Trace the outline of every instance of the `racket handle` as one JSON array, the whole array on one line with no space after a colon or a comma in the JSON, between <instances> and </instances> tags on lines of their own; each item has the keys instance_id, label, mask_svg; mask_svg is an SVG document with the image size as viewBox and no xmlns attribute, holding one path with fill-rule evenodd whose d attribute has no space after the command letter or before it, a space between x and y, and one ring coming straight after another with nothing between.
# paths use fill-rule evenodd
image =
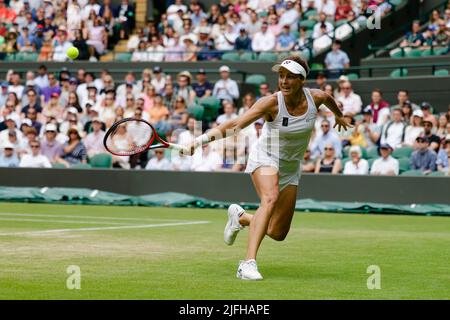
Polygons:
<instances>
[{"instance_id":1,"label":"racket handle","mask_svg":"<svg viewBox=\"0 0 450 320\"><path fill-rule=\"evenodd\" d=\"M172 143L168 143L168 148L176 150L183 151L186 153L189 151L188 148L188 147L181 145Z\"/></svg>"}]
</instances>

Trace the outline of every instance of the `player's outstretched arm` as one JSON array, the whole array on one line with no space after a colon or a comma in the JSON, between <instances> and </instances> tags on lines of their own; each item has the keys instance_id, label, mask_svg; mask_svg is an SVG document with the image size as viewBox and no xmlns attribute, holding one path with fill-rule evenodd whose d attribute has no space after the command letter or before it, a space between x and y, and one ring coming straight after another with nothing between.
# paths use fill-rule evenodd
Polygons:
<instances>
[{"instance_id":1,"label":"player's outstretched arm","mask_svg":"<svg viewBox=\"0 0 450 320\"><path fill-rule=\"evenodd\" d=\"M256 102L251 108L241 115L234 119L225 122L195 139L195 140L188 148L191 154L193 154L195 149L199 146L214 141L229 137L237 134L241 130L262 117L267 118L272 116L277 113L277 100L276 96L272 95L267 97L263 97Z\"/></svg>"},{"instance_id":2,"label":"player's outstretched arm","mask_svg":"<svg viewBox=\"0 0 450 320\"><path fill-rule=\"evenodd\" d=\"M346 129L354 127L349 123L347 122L333 97L326 93L320 90L316 89L310 89L315 102L316 106L319 106L323 104L330 110L332 111L335 116L335 122L334 129L337 125L339 132L343 127L345 131Z\"/></svg>"}]
</instances>

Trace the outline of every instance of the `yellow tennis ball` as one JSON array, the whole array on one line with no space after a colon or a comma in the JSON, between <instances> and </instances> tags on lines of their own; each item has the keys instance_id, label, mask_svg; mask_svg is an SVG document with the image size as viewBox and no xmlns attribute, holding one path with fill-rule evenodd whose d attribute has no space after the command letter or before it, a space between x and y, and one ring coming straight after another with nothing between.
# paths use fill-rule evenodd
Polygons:
<instances>
[{"instance_id":1,"label":"yellow tennis ball","mask_svg":"<svg viewBox=\"0 0 450 320\"><path fill-rule=\"evenodd\" d=\"M79 50L75 47L69 47L71 48L67 49L66 53L67 57L68 57L73 60L77 58L79 54Z\"/></svg>"}]
</instances>

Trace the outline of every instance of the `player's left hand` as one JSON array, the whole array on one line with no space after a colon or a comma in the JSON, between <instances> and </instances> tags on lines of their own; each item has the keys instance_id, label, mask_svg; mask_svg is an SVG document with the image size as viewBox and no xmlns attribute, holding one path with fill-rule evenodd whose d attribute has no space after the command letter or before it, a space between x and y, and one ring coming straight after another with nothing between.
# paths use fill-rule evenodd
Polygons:
<instances>
[{"instance_id":1,"label":"player's left hand","mask_svg":"<svg viewBox=\"0 0 450 320\"><path fill-rule=\"evenodd\" d=\"M334 128L338 127L338 131L341 131L341 127L342 129L343 127L346 132L348 128L353 128L353 125L350 124L345 117L335 117L335 123L333 127Z\"/></svg>"}]
</instances>

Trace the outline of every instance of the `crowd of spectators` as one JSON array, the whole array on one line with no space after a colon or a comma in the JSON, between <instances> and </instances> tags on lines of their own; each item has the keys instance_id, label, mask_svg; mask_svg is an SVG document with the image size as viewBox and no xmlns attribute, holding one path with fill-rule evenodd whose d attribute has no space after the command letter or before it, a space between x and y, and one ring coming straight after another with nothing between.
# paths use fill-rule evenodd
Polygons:
<instances>
[{"instance_id":1,"label":"crowd of spectators","mask_svg":"<svg viewBox=\"0 0 450 320\"><path fill-rule=\"evenodd\" d=\"M342 22L350 22L355 30L365 23L367 19L375 13L386 15L392 7L385 0L234 0L221 0L207 8L201 1L193 0L189 1L175 0L160 17L160 21L150 20L146 26L138 29L136 34L128 41L128 49L133 52L132 61L180 61L219 60L224 52L235 50L260 52L288 52L292 50L301 51L311 44L315 52L330 47L335 36L339 40L352 32L352 28Z\"/></svg>"},{"instance_id":2,"label":"crowd of spectators","mask_svg":"<svg viewBox=\"0 0 450 320\"><path fill-rule=\"evenodd\" d=\"M433 50L445 54L449 52L450 48L450 2L448 2L447 7L441 12L438 10L433 10L428 21L424 25L418 20L412 22L411 30L407 32L399 44L399 48L391 50L390 54L393 55L399 54L403 52L407 54L413 50L417 50L422 52L429 51L433 48Z\"/></svg>"},{"instance_id":3,"label":"crowd of spectators","mask_svg":"<svg viewBox=\"0 0 450 320\"><path fill-rule=\"evenodd\" d=\"M114 122L125 117L140 118L151 122L162 136L169 141L186 145L206 130L235 117L249 109L259 97L272 94L275 90L267 83L261 83L257 96L252 92L240 92L236 81L230 77L230 68L225 65L219 68L220 80L211 83L204 69L200 69L193 75L187 71L183 71L174 76L167 74L158 66L143 70L139 76L129 71L118 85L107 70L103 70L98 77L82 68L72 75L66 68L56 72L49 72L43 64L36 72L28 71L24 76L12 70L8 71L5 81L0 84L0 166L47 167L59 165L67 167L88 163L93 156L107 152L102 143L105 132ZM340 76L335 89L324 75L319 73L315 85L334 97L345 115L355 127L347 131L337 132L333 129L334 117L328 109L321 107L312 138L302 165L303 171L354 174L399 174L407 160L407 169L422 170L425 174L436 170L448 172L450 151L450 111L439 115L433 113L433 106L426 102L412 103L407 90L399 90L396 101L386 101L381 91L374 88L370 101L363 102L346 76ZM113 157L113 167L158 170L243 171L250 151L261 132L264 122L262 118L245 129L236 137L214 142L198 150L193 157L185 157L162 150L146 152L130 157ZM188 108L192 103L208 97L216 99L222 107L217 117L208 122L197 121ZM404 149L411 151L400 157L390 155Z\"/></svg>"},{"instance_id":4,"label":"crowd of spectators","mask_svg":"<svg viewBox=\"0 0 450 320\"><path fill-rule=\"evenodd\" d=\"M135 7L127 0L122 0L119 6L112 5L111 0L104 0L100 3L96 0L0 0L0 60L11 55L13 60L17 57L36 54L38 61L67 61L66 50L75 45L80 51L78 59L96 61L121 39L127 39L135 27Z\"/></svg>"}]
</instances>

